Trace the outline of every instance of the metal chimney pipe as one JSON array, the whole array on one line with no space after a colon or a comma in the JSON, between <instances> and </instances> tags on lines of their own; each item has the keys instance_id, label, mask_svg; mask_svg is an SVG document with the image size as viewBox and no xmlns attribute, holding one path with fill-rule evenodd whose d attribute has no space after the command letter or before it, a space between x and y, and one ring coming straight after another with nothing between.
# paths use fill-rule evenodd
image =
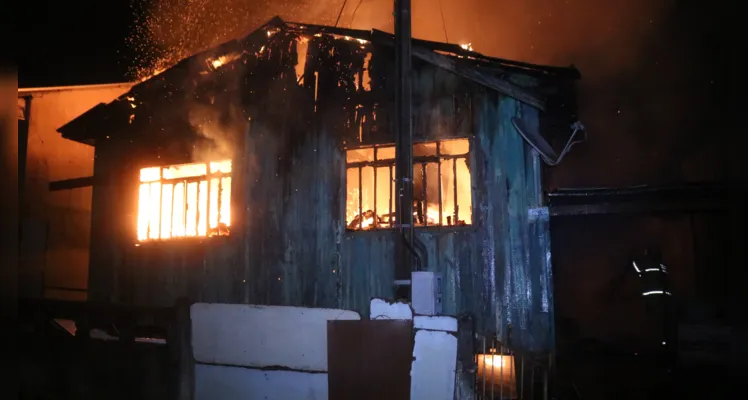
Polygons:
<instances>
[{"instance_id":1,"label":"metal chimney pipe","mask_svg":"<svg viewBox=\"0 0 748 400\"><path fill-rule=\"evenodd\" d=\"M413 241L413 162L412 115L411 59L411 0L395 0L395 46L396 92L395 96L396 172L396 187L397 191L396 212L396 220L402 237L398 242L397 256L395 268L395 279L410 279L414 258Z\"/></svg>"}]
</instances>

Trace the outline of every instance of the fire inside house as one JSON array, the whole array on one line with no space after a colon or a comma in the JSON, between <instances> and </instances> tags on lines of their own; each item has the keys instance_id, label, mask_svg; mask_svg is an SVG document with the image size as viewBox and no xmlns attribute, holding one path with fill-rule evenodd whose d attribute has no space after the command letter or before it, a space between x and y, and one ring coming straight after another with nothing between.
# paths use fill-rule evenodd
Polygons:
<instances>
[{"instance_id":1,"label":"fire inside house","mask_svg":"<svg viewBox=\"0 0 748 400\"><path fill-rule=\"evenodd\" d=\"M64 138L95 146L88 300L143 305L168 305L184 295L194 301L305 306L351 309L367 315L371 297L394 298L396 288L394 266L396 247L401 239L394 216L399 197L395 191L394 85L394 37L386 33L288 23L276 18L246 37L194 55L132 87L130 91L108 104L100 104L58 130ZM575 118L574 81L580 77L575 68L545 67L487 57L459 45L413 40L413 217L421 269L440 273L444 314L473 314L478 331L509 337L516 349L542 350L552 346L553 302L547 213L543 213L541 159L537 151L562 134L567 138Z\"/></svg>"},{"instance_id":2,"label":"fire inside house","mask_svg":"<svg viewBox=\"0 0 748 400\"><path fill-rule=\"evenodd\" d=\"M414 226L462 226L472 224L471 179L467 160L469 153L469 141L464 139L419 143L414 146ZM395 175L395 146L379 146L346 150L346 223L348 229L361 230L394 227L395 197L394 179Z\"/></svg>"},{"instance_id":3,"label":"fire inside house","mask_svg":"<svg viewBox=\"0 0 748 400\"><path fill-rule=\"evenodd\" d=\"M231 160L204 163L198 163L159 167L144 168L140 170L140 182L138 214L138 240L142 241L147 240L202 236L228 235L230 223Z\"/></svg>"}]
</instances>

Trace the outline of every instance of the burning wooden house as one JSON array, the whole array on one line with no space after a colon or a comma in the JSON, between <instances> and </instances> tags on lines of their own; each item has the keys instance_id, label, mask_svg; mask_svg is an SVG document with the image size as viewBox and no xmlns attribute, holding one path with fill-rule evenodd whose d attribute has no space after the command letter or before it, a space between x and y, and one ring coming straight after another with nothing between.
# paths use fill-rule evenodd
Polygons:
<instances>
[{"instance_id":1,"label":"burning wooden house","mask_svg":"<svg viewBox=\"0 0 748 400\"><path fill-rule=\"evenodd\" d=\"M59 129L63 137L95 146L89 286L89 300L152 305L170 304L181 295L196 301L350 308L367 316L370 298L395 296L394 250L399 237L393 228L395 151L393 142L394 62L392 34L286 23L276 18L250 35L193 56L139 84L113 102L97 106ZM518 134L517 126L535 126L548 138L553 127L573 122L573 83L579 74L572 68L544 67L491 58L455 45L413 40L414 215L422 269L441 273L444 314L473 314L478 330L506 336L511 325L514 345L536 350L549 346L552 326L552 293L548 229L541 184L541 158L529 143L543 137Z\"/></svg>"}]
</instances>

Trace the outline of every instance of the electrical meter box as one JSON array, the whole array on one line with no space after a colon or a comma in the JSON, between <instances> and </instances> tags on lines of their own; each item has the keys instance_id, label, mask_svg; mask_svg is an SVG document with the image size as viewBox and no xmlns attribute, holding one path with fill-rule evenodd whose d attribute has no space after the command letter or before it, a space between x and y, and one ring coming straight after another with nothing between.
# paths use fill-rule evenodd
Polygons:
<instances>
[{"instance_id":1,"label":"electrical meter box","mask_svg":"<svg viewBox=\"0 0 748 400\"><path fill-rule=\"evenodd\" d=\"M419 272L412 272L411 281L411 286L412 306L415 314L424 315L437 315L442 313L442 302L441 275L437 273L431 272L417 271Z\"/></svg>"}]
</instances>

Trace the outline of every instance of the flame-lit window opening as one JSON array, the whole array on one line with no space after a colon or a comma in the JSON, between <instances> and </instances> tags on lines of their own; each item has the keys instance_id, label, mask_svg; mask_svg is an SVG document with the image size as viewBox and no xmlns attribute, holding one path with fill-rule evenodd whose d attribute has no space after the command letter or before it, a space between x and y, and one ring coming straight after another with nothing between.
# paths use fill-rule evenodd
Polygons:
<instances>
[{"instance_id":1,"label":"flame-lit window opening","mask_svg":"<svg viewBox=\"0 0 748 400\"><path fill-rule=\"evenodd\" d=\"M417 143L413 148L414 172L413 203L414 226L453 226L468 225L472 223L471 180L468 157L470 147L468 138L451 140ZM346 151L347 171L346 223L349 230L365 230L394 227L395 223L395 146L377 146Z\"/></svg>"},{"instance_id":2,"label":"flame-lit window opening","mask_svg":"<svg viewBox=\"0 0 748 400\"><path fill-rule=\"evenodd\" d=\"M137 227L137 237L139 241L185 237L228 235L230 222L231 172L231 160L198 163L146 168L140 169L139 205Z\"/></svg>"}]
</instances>

